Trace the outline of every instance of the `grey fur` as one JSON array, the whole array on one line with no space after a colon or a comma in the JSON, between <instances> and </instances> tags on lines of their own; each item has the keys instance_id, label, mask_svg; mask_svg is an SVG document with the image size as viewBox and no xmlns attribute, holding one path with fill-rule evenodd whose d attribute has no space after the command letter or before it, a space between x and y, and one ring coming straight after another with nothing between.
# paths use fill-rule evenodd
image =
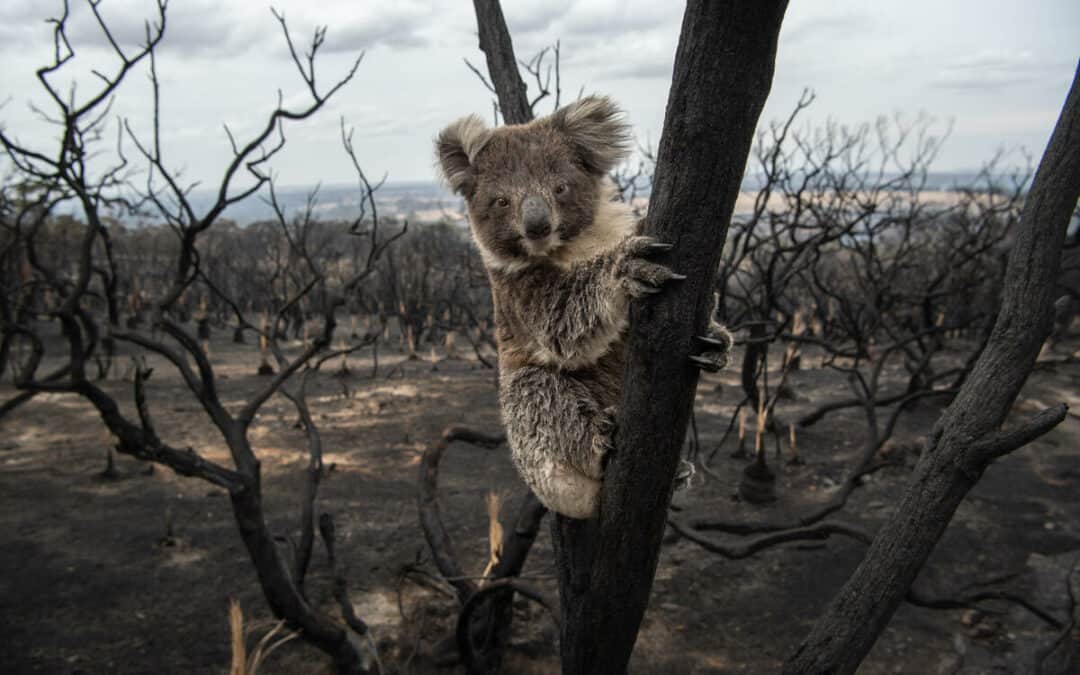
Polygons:
<instances>
[{"instance_id":1,"label":"grey fur","mask_svg":"<svg viewBox=\"0 0 1080 675\"><path fill-rule=\"evenodd\" d=\"M527 125L487 129L478 118L464 118L444 129L437 142L440 166L453 189L466 196L472 229L491 281L497 327L501 412L516 467L540 500L552 510L573 518L588 518L596 514L606 454L610 449L625 360L625 343L630 299L655 293L680 276L650 258L667 250L652 238L641 236L628 206L614 200L614 188L605 174L626 154L629 131L618 108L607 97L589 97ZM554 231L538 242L525 240L524 210L536 210L541 199L550 211ZM714 362L726 363L727 349L701 354Z\"/></svg>"},{"instance_id":2,"label":"grey fur","mask_svg":"<svg viewBox=\"0 0 1080 675\"><path fill-rule=\"evenodd\" d=\"M556 111L551 118L552 125L564 134L578 150L587 166L596 173L606 173L612 170L629 151L631 142L630 129L617 105L607 96L587 96Z\"/></svg>"},{"instance_id":3,"label":"grey fur","mask_svg":"<svg viewBox=\"0 0 1080 675\"><path fill-rule=\"evenodd\" d=\"M439 162L448 185L455 192L465 194L471 191L472 174L469 168L490 137L491 131L478 115L470 115L456 121L441 132L436 141Z\"/></svg>"}]
</instances>

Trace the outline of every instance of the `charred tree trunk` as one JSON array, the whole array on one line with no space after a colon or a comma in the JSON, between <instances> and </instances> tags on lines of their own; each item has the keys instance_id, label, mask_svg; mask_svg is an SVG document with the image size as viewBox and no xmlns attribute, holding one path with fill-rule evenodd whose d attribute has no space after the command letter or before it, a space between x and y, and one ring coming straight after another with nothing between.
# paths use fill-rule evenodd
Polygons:
<instances>
[{"instance_id":1,"label":"charred tree trunk","mask_svg":"<svg viewBox=\"0 0 1080 675\"><path fill-rule=\"evenodd\" d=\"M698 378L688 359L694 349L693 336L702 334L711 310L714 277L760 113L771 87L778 35L787 0L744 0L729 2L690 1L685 11L645 232L675 246L670 259L671 267L689 278L679 286L632 307L629 357L617 423L616 448L605 474L599 518L590 522L556 518L555 537L563 612L561 647L563 672L570 675L625 674L650 594L675 475Z\"/></svg>"},{"instance_id":2,"label":"charred tree trunk","mask_svg":"<svg viewBox=\"0 0 1080 675\"><path fill-rule=\"evenodd\" d=\"M262 507L257 468L253 488L248 486L230 493L232 507L238 528L256 571L264 595L275 616L285 619L290 626L301 631L307 640L331 656L339 674L361 674L371 672L366 668L357 646L350 640L345 626L310 605L295 582L284 557L266 523Z\"/></svg>"},{"instance_id":3,"label":"charred tree trunk","mask_svg":"<svg viewBox=\"0 0 1080 675\"><path fill-rule=\"evenodd\" d=\"M1056 426L1067 414L1064 404L1043 411L1030 420L1008 431L999 430L1034 364L1052 324L1055 287L1067 225L1080 195L1080 68L1034 179L1008 264L1001 308L987 345L957 395L933 429L912 480L888 523L883 526L856 570L785 666L783 673L853 673L883 631L949 523L961 501L993 460L1024 445Z\"/></svg>"},{"instance_id":4,"label":"charred tree trunk","mask_svg":"<svg viewBox=\"0 0 1080 675\"><path fill-rule=\"evenodd\" d=\"M651 589L679 453L683 443L698 376L689 365L693 335L701 334L712 306L715 270L739 189L757 121L771 86L778 35L787 0L716 2L690 0L685 13L659 153L646 233L675 245L669 262L689 279L655 300L633 306L631 354L625 379L615 452L606 473L600 518L592 522L557 518L553 530L560 575L562 668L569 675L625 673ZM531 120L531 112L519 112L525 96L505 24L496 0L475 0L481 41L506 122L519 123Z\"/></svg>"},{"instance_id":5,"label":"charred tree trunk","mask_svg":"<svg viewBox=\"0 0 1080 675\"><path fill-rule=\"evenodd\" d=\"M502 659L506 648L510 643L513 615L514 588L509 586L492 592L489 598L484 598L470 616L470 641L477 635L489 638L491 647L484 651L470 649L461 652L468 672L482 674L502 672ZM513 527L505 535L502 542L502 555L490 574L493 581L514 579L520 575L547 510L529 490L523 497Z\"/></svg>"},{"instance_id":6,"label":"charred tree trunk","mask_svg":"<svg viewBox=\"0 0 1080 675\"><path fill-rule=\"evenodd\" d=\"M443 455L453 441L462 441L483 447L494 448L505 442L505 435L489 435L459 426L451 426L444 430L440 439L426 449L421 459L418 498L418 510L421 525L436 567L454 588L463 607L459 622L467 607L471 608L466 618L470 625L457 632L459 653L470 675L501 672L502 657L509 643L512 629L514 588L508 585L493 591L473 606L474 599L484 588L466 576L458 561L449 535L444 526L437 494L439 466ZM547 510L530 490L522 499L514 525L503 536L500 558L490 571L490 582L512 579L520 575Z\"/></svg>"},{"instance_id":7,"label":"charred tree trunk","mask_svg":"<svg viewBox=\"0 0 1080 675\"><path fill-rule=\"evenodd\" d=\"M758 379L762 368L766 360L769 345L766 339L768 324L763 321L751 323L749 333L750 341L746 344L741 369L741 384L745 395L750 404L752 410L758 410L760 406L758 387Z\"/></svg>"},{"instance_id":8,"label":"charred tree trunk","mask_svg":"<svg viewBox=\"0 0 1080 675\"><path fill-rule=\"evenodd\" d=\"M520 76L510 35L498 0L473 0L478 23L479 48L485 53L489 73L499 101L499 109L506 124L523 124L534 118L528 102L526 85Z\"/></svg>"}]
</instances>

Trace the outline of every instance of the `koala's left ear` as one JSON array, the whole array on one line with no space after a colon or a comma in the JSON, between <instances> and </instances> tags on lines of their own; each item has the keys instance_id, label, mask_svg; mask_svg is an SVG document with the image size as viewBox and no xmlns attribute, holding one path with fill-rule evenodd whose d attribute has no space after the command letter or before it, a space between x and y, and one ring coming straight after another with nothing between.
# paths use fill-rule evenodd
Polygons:
<instances>
[{"instance_id":1,"label":"koala's left ear","mask_svg":"<svg viewBox=\"0 0 1080 675\"><path fill-rule=\"evenodd\" d=\"M612 100L605 96L589 96L561 108L551 115L550 122L554 129L565 134L578 153L583 164L588 171L598 175L606 174L628 154L631 140L630 127L626 122L622 112Z\"/></svg>"},{"instance_id":2,"label":"koala's left ear","mask_svg":"<svg viewBox=\"0 0 1080 675\"><path fill-rule=\"evenodd\" d=\"M453 191L468 198L472 196L476 177L473 165L477 155L491 137L491 131L477 115L471 115L453 122L440 133L436 140L436 153L442 174Z\"/></svg>"}]
</instances>

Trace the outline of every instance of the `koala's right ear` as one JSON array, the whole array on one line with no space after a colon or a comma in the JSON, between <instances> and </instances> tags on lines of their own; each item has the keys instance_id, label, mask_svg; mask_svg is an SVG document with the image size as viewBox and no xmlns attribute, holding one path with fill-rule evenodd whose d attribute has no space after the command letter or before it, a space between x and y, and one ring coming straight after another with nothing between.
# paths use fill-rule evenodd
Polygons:
<instances>
[{"instance_id":1,"label":"koala's right ear","mask_svg":"<svg viewBox=\"0 0 1080 675\"><path fill-rule=\"evenodd\" d=\"M622 112L612 99L605 96L588 96L559 109L550 116L550 124L565 136L576 150L584 167L595 175L603 175L612 170L630 149L630 127L625 120Z\"/></svg>"},{"instance_id":2,"label":"koala's right ear","mask_svg":"<svg viewBox=\"0 0 1080 675\"><path fill-rule=\"evenodd\" d=\"M476 176L473 164L477 155L491 137L491 131L478 115L470 115L452 123L439 134L436 141L437 156L441 171L446 181L454 192L470 197L475 187Z\"/></svg>"}]
</instances>

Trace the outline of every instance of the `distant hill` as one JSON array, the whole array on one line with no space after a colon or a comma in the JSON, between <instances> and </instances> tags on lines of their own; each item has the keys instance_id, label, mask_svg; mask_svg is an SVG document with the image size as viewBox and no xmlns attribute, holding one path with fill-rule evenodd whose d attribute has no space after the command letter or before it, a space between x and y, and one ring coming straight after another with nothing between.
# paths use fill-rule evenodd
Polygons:
<instances>
[{"instance_id":1,"label":"distant hill","mask_svg":"<svg viewBox=\"0 0 1080 675\"><path fill-rule=\"evenodd\" d=\"M408 219L416 224L443 221L465 223L463 199L446 191L438 182L387 182L375 194L380 216L397 219ZM320 218L328 220L349 220L357 217L362 196L356 185L335 184L318 186L316 210ZM224 215L242 225L274 218L273 210L266 202L267 194L263 191L231 206ZM928 175L927 190L952 190L959 186L971 185L977 177L976 172L935 172ZM278 198L286 213L291 216L305 208L309 194L317 186L278 187ZM217 194L209 190L195 190L190 198L198 211L205 211ZM761 175L748 175L744 181L742 190L755 193L762 185ZM647 188L638 192L639 197L647 199L649 192ZM137 222L139 218L124 218L129 222Z\"/></svg>"},{"instance_id":2,"label":"distant hill","mask_svg":"<svg viewBox=\"0 0 1080 675\"><path fill-rule=\"evenodd\" d=\"M424 222L432 222L444 219L451 220L461 219L461 199L445 190L436 182L388 182L377 190L375 197L380 216ZM306 207L309 194L316 189L316 211L320 218L328 220L349 220L358 216L363 194L357 185L333 185L284 187L277 188L277 198L288 216L301 211ZM225 216L243 225L275 217L265 194L258 194L239 202L228 209ZM201 195L198 191L192 197L197 206L208 207L215 195L209 192Z\"/></svg>"}]
</instances>

